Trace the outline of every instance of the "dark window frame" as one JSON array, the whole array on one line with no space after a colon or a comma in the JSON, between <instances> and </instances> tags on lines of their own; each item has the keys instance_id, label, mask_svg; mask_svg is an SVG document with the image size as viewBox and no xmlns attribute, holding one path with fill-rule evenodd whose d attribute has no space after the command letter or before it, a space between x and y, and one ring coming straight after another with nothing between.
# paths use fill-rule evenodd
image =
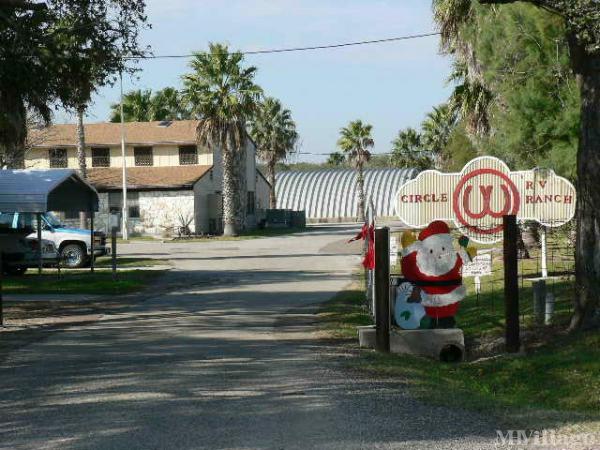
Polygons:
<instances>
[{"instance_id":1,"label":"dark window frame","mask_svg":"<svg viewBox=\"0 0 600 450\"><path fill-rule=\"evenodd\" d=\"M247 198L246 213L252 215L254 215L256 211L256 199L255 192L253 191L247 191Z\"/></svg>"},{"instance_id":2,"label":"dark window frame","mask_svg":"<svg viewBox=\"0 0 600 450\"><path fill-rule=\"evenodd\" d=\"M49 150L48 159L49 157L49 168L68 168L68 150L65 148L53 148ZM60 153L61 157L56 155Z\"/></svg>"},{"instance_id":3,"label":"dark window frame","mask_svg":"<svg viewBox=\"0 0 600 450\"><path fill-rule=\"evenodd\" d=\"M106 147L91 147L92 168L99 167L110 167L110 163L111 159L110 154L110 148ZM104 155L96 155L101 152Z\"/></svg>"},{"instance_id":4,"label":"dark window frame","mask_svg":"<svg viewBox=\"0 0 600 450\"><path fill-rule=\"evenodd\" d=\"M196 145L186 145L184 146L179 146L178 150L179 152L179 165L198 165L198 149Z\"/></svg>"},{"instance_id":5,"label":"dark window frame","mask_svg":"<svg viewBox=\"0 0 600 450\"><path fill-rule=\"evenodd\" d=\"M153 166L153 147L149 146L141 146L137 147L134 147L134 160L135 166L149 167Z\"/></svg>"}]
</instances>

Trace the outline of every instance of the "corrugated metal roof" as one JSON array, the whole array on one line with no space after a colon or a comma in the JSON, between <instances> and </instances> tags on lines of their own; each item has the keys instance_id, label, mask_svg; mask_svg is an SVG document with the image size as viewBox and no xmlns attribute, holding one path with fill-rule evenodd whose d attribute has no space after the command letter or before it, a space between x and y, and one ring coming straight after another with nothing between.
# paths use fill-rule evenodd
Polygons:
<instances>
[{"instance_id":1,"label":"corrugated metal roof","mask_svg":"<svg viewBox=\"0 0 600 450\"><path fill-rule=\"evenodd\" d=\"M28 169L24 170L0 170L0 212L20 212L73 211L98 211L98 195L95 189L81 178L76 171L68 169Z\"/></svg>"},{"instance_id":2,"label":"corrugated metal roof","mask_svg":"<svg viewBox=\"0 0 600 450\"><path fill-rule=\"evenodd\" d=\"M356 193L356 171L351 169L324 169L313 171L287 171L278 173L276 181L277 207L282 209L305 210L307 219L348 219L358 217L358 207ZM395 217L395 207L396 195L401 185L415 177L419 171L413 169L365 169L365 199L368 205L371 200L374 206L376 217Z\"/></svg>"}]
</instances>

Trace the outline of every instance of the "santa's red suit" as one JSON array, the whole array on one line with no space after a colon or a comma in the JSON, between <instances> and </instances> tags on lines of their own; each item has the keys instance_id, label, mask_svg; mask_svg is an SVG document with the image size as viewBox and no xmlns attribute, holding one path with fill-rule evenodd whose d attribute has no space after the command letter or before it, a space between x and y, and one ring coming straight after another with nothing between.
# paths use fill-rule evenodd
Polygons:
<instances>
[{"instance_id":1,"label":"santa's red suit","mask_svg":"<svg viewBox=\"0 0 600 450\"><path fill-rule=\"evenodd\" d=\"M417 252L415 251L402 258L401 263L402 273L406 279L422 290L422 303L428 316L435 318L454 317L458 311L459 303L465 296L465 291L462 281L461 271L463 264L462 258L458 257L454 268L450 271L443 275L437 276L426 275L418 269L417 260Z\"/></svg>"},{"instance_id":2,"label":"santa's red suit","mask_svg":"<svg viewBox=\"0 0 600 450\"><path fill-rule=\"evenodd\" d=\"M459 307L459 303L466 295L466 289L462 282L461 274L463 262L471 260L464 249L455 252L456 261L452 269L442 274L436 275L427 274L420 270L417 255L422 248L423 241L435 235L442 235L450 241L450 231L447 225L441 221L434 221L419 234L418 241L403 250L403 256L401 260L401 266L404 277L415 286L421 289L421 302L428 316L434 319L438 319L455 316Z\"/></svg>"}]
</instances>

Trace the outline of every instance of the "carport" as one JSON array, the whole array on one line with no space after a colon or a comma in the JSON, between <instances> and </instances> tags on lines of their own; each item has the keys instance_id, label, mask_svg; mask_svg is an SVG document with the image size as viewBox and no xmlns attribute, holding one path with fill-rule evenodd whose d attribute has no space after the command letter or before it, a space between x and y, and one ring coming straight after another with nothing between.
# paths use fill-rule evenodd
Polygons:
<instances>
[{"instance_id":1,"label":"carport","mask_svg":"<svg viewBox=\"0 0 600 450\"><path fill-rule=\"evenodd\" d=\"M27 169L25 170L0 170L0 212L10 213L15 212L36 214L37 218L38 258L38 272L42 273L42 225L41 214L50 211L81 211L89 213L90 220L91 246L91 254L94 255L94 214L99 208L99 201L98 194L94 187L79 176L76 171L67 169ZM2 305L1 282L0 278L0 326L2 325ZM91 271L94 272L94 258L91 257ZM0 266L0 277L3 276Z\"/></svg>"}]
</instances>

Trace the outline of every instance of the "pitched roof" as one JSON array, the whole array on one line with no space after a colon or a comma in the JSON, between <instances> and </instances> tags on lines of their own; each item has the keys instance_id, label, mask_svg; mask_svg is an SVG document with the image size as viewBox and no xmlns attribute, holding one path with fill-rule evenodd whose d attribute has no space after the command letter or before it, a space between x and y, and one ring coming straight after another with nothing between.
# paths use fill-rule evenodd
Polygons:
<instances>
[{"instance_id":1,"label":"pitched roof","mask_svg":"<svg viewBox=\"0 0 600 450\"><path fill-rule=\"evenodd\" d=\"M127 169L127 183L128 189L189 189L213 167L206 165L190 165L188 166L158 167L132 167ZM99 190L118 190L122 188L122 168L93 168L88 170L88 181Z\"/></svg>"},{"instance_id":2,"label":"pitched roof","mask_svg":"<svg viewBox=\"0 0 600 450\"><path fill-rule=\"evenodd\" d=\"M159 122L125 122L125 138L128 145L141 144L196 144L196 128L199 121L193 120L181 120L183 121ZM75 124L59 124L39 129L30 129L29 134L29 140L34 147L61 147L76 146L77 140L77 130ZM98 145L109 146L121 145L121 123L94 123L85 125L86 146Z\"/></svg>"}]
</instances>

